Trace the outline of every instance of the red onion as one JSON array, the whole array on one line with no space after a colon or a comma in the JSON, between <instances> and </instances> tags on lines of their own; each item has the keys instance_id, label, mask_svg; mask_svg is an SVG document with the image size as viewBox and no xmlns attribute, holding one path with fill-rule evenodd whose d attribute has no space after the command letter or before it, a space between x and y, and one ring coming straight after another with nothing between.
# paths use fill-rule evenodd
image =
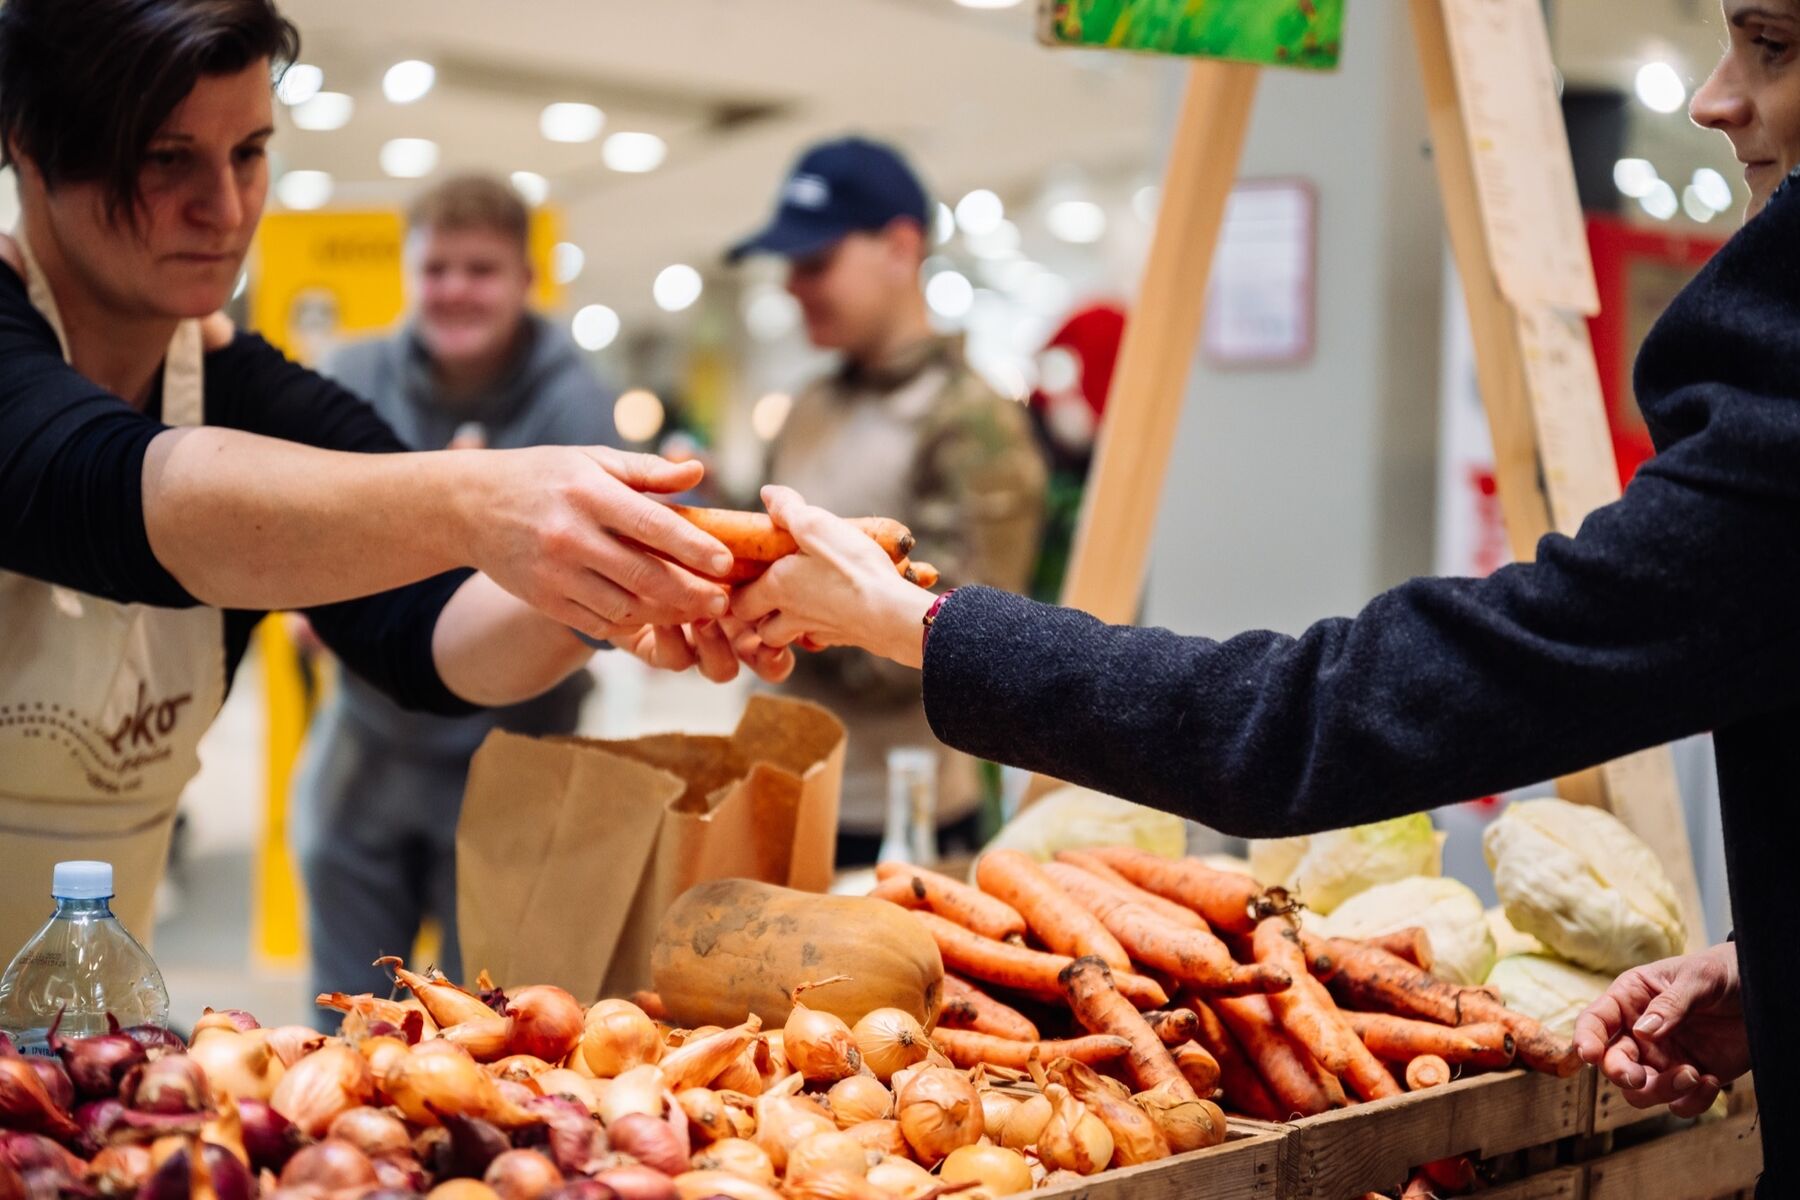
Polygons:
<instances>
[{"instance_id":1,"label":"red onion","mask_svg":"<svg viewBox=\"0 0 1800 1200\"><path fill-rule=\"evenodd\" d=\"M20 1058L36 1071L48 1094L57 1107L66 1112L71 1111L75 1103L74 1086L58 1060L35 1055Z\"/></svg>"},{"instance_id":2,"label":"red onion","mask_svg":"<svg viewBox=\"0 0 1800 1200\"><path fill-rule=\"evenodd\" d=\"M568 991L553 985L534 985L519 989L500 1009L509 1019L506 1047L508 1054L529 1054L551 1063L562 1062L580 1041L585 1019L584 1010Z\"/></svg>"},{"instance_id":3,"label":"red onion","mask_svg":"<svg viewBox=\"0 0 1800 1200\"><path fill-rule=\"evenodd\" d=\"M102 1148L89 1165L88 1172L101 1194L108 1197L129 1197L135 1194L152 1172L151 1150L146 1146L134 1144L123 1144Z\"/></svg>"},{"instance_id":4,"label":"red onion","mask_svg":"<svg viewBox=\"0 0 1800 1200\"><path fill-rule=\"evenodd\" d=\"M280 1172L297 1150L305 1144L305 1137L286 1118L265 1103L248 1099L236 1100L242 1127L243 1140L253 1166L258 1169Z\"/></svg>"},{"instance_id":5,"label":"red onion","mask_svg":"<svg viewBox=\"0 0 1800 1200\"><path fill-rule=\"evenodd\" d=\"M0 1057L9 1057L17 1055L17 1050L9 1035L0 1030Z\"/></svg>"},{"instance_id":6,"label":"red onion","mask_svg":"<svg viewBox=\"0 0 1800 1200\"><path fill-rule=\"evenodd\" d=\"M344 1189L374 1187L379 1181L375 1168L362 1152L346 1142L333 1138L304 1148L293 1156L280 1174L281 1187L316 1188L329 1193Z\"/></svg>"},{"instance_id":7,"label":"red onion","mask_svg":"<svg viewBox=\"0 0 1800 1200\"><path fill-rule=\"evenodd\" d=\"M371 1160L382 1189L407 1194L421 1194L429 1190L432 1182L431 1177L422 1164L409 1153L392 1152L374 1156Z\"/></svg>"},{"instance_id":8,"label":"red onion","mask_svg":"<svg viewBox=\"0 0 1800 1200\"><path fill-rule=\"evenodd\" d=\"M71 1141L80 1137L81 1130L56 1104L47 1091L39 1075L23 1057L0 1058L0 1125L29 1132L43 1132L64 1141Z\"/></svg>"},{"instance_id":9,"label":"red onion","mask_svg":"<svg viewBox=\"0 0 1800 1200\"><path fill-rule=\"evenodd\" d=\"M208 1007L192 1029L192 1037L196 1039L208 1029L219 1028L242 1033L260 1028L257 1019L247 1011L237 1009L215 1010Z\"/></svg>"},{"instance_id":10,"label":"red onion","mask_svg":"<svg viewBox=\"0 0 1800 1200\"><path fill-rule=\"evenodd\" d=\"M28 1192L24 1179L12 1166L0 1161L0 1200L28 1200ZM0 1053L11 1049L9 1042L0 1046ZM5 1034L0 1034L0 1041L5 1038Z\"/></svg>"},{"instance_id":11,"label":"red onion","mask_svg":"<svg viewBox=\"0 0 1800 1200\"><path fill-rule=\"evenodd\" d=\"M204 1181L217 1200L255 1200L255 1182L244 1164L222 1147L205 1142L203 1150ZM138 1191L137 1200L191 1200L195 1182L190 1148L184 1147L173 1154L156 1169Z\"/></svg>"},{"instance_id":12,"label":"red onion","mask_svg":"<svg viewBox=\"0 0 1800 1200\"><path fill-rule=\"evenodd\" d=\"M115 1097L81 1103L74 1111L74 1118L86 1138L96 1145L105 1144L110 1133L118 1125L126 1111L125 1105Z\"/></svg>"},{"instance_id":13,"label":"red onion","mask_svg":"<svg viewBox=\"0 0 1800 1200\"><path fill-rule=\"evenodd\" d=\"M116 1094L123 1076L133 1067L146 1061L147 1053L135 1040L120 1031L116 1018L107 1014L111 1033L73 1039L63 1039L58 1032L64 1013L60 1011L49 1032L48 1044L61 1058L78 1093L82 1098L99 1099Z\"/></svg>"},{"instance_id":14,"label":"red onion","mask_svg":"<svg viewBox=\"0 0 1800 1200\"><path fill-rule=\"evenodd\" d=\"M687 1156L669 1123L659 1118L640 1113L632 1113L617 1118L605 1127L606 1136L612 1147L667 1175L679 1174L688 1169Z\"/></svg>"},{"instance_id":15,"label":"red onion","mask_svg":"<svg viewBox=\"0 0 1800 1200\"><path fill-rule=\"evenodd\" d=\"M544 1122L541 1126L533 1126L521 1131L520 1144L525 1147L539 1140L547 1144L551 1159L567 1176L587 1173L606 1148L604 1135L584 1106L579 1102L565 1096L536 1097L526 1107Z\"/></svg>"},{"instance_id":16,"label":"red onion","mask_svg":"<svg viewBox=\"0 0 1800 1200\"><path fill-rule=\"evenodd\" d=\"M0 1136L0 1162L9 1165L22 1174L43 1170L49 1170L68 1176L71 1182L79 1180L85 1171L86 1164L63 1147L48 1138L36 1134L19 1132L2 1132Z\"/></svg>"},{"instance_id":17,"label":"red onion","mask_svg":"<svg viewBox=\"0 0 1800 1200\"><path fill-rule=\"evenodd\" d=\"M619 1194L611 1188L592 1179L583 1178L568 1181L559 1187L546 1194L543 1200L619 1200Z\"/></svg>"},{"instance_id":18,"label":"red onion","mask_svg":"<svg viewBox=\"0 0 1800 1200\"><path fill-rule=\"evenodd\" d=\"M600 1173L594 1177L595 1181L609 1188L622 1200L677 1200L677 1191L672 1179L664 1173L646 1165L638 1164L617 1167Z\"/></svg>"},{"instance_id":19,"label":"red onion","mask_svg":"<svg viewBox=\"0 0 1800 1200\"><path fill-rule=\"evenodd\" d=\"M489 1122L428 1106L450 1133L448 1152L441 1160L445 1169L439 1171L440 1178L482 1178L492 1161L511 1147L506 1135Z\"/></svg>"},{"instance_id":20,"label":"red onion","mask_svg":"<svg viewBox=\"0 0 1800 1200\"><path fill-rule=\"evenodd\" d=\"M211 1107L211 1091L204 1071L197 1059L181 1054L165 1056L133 1070L133 1079L128 1079L120 1095L129 1107L143 1113L164 1114L197 1113Z\"/></svg>"},{"instance_id":21,"label":"red onion","mask_svg":"<svg viewBox=\"0 0 1800 1200\"><path fill-rule=\"evenodd\" d=\"M411 1191L389 1187L382 1187L375 1190L363 1193L359 1200L422 1200L423 1191ZM264 1200L289 1200L297 1194L289 1192L289 1197L284 1197L278 1192L264 1198ZM300 1200L311 1200L310 1195L300 1196Z\"/></svg>"},{"instance_id":22,"label":"red onion","mask_svg":"<svg viewBox=\"0 0 1800 1200\"><path fill-rule=\"evenodd\" d=\"M152 1057L158 1057L160 1053L184 1054L188 1045L177 1033L165 1027L149 1024L141 1024L123 1029L124 1033L138 1043Z\"/></svg>"}]
</instances>

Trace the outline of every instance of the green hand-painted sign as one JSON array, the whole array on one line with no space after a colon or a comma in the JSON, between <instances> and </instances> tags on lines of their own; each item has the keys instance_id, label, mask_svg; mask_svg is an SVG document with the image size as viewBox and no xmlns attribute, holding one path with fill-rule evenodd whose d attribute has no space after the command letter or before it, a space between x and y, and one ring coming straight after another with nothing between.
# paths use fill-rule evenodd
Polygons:
<instances>
[{"instance_id":1,"label":"green hand-painted sign","mask_svg":"<svg viewBox=\"0 0 1800 1200\"><path fill-rule=\"evenodd\" d=\"M1338 63L1345 0L1041 0L1041 37L1053 45L1105 48L1241 61L1267 65L1330 70Z\"/></svg>"}]
</instances>

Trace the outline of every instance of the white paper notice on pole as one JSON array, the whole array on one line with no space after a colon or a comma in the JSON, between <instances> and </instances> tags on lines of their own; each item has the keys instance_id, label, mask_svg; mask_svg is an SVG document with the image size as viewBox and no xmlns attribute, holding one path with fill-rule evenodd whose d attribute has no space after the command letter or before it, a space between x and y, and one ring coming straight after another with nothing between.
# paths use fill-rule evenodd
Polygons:
<instances>
[{"instance_id":1,"label":"white paper notice on pole","mask_svg":"<svg viewBox=\"0 0 1800 1200\"><path fill-rule=\"evenodd\" d=\"M1462 117L1471 149L1482 218L1500 287L1515 307L1548 305L1592 316L1599 311L1599 301L1579 201L1541 0L1442 0Z\"/></svg>"},{"instance_id":2,"label":"white paper notice on pole","mask_svg":"<svg viewBox=\"0 0 1800 1200\"><path fill-rule=\"evenodd\" d=\"M1203 333L1203 350L1210 364L1224 367L1303 364L1312 354L1314 325L1315 199L1311 186L1302 181L1260 180L1240 182L1231 193L1215 252Z\"/></svg>"}]
</instances>

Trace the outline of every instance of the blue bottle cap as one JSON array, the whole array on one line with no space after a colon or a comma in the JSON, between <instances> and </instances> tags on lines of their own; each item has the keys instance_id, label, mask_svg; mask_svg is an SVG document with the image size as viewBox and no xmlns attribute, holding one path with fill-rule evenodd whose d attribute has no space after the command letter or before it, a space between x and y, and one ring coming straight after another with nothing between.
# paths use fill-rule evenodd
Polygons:
<instances>
[{"instance_id":1,"label":"blue bottle cap","mask_svg":"<svg viewBox=\"0 0 1800 1200\"><path fill-rule=\"evenodd\" d=\"M113 867L109 862L85 860L58 862L53 871L52 897L58 899L103 899L113 897Z\"/></svg>"}]
</instances>

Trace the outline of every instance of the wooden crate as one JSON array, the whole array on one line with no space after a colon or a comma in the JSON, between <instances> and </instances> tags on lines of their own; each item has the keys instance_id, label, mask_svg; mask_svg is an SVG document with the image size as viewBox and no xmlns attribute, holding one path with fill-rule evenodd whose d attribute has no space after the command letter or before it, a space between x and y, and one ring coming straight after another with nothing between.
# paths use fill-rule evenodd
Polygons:
<instances>
[{"instance_id":1,"label":"wooden crate","mask_svg":"<svg viewBox=\"0 0 1800 1200\"><path fill-rule=\"evenodd\" d=\"M1594 1113L1589 1132L1596 1135L1613 1132L1666 1116L1666 1108L1645 1110L1632 1107L1618 1087L1602 1077L1597 1077L1595 1085ZM1755 1108L1753 1076L1746 1076L1726 1088L1727 1112L1734 1114Z\"/></svg>"},{"instance_id":2,"label":"wooden crate","mask_svg":"<svg viewBox=\"0 0 1800 1200\"><path fill-rule=\"evenodd\" d=\"M1489 1157L1585 1135L1592 1121L1594 1076L1586 1071L1565 1079L1530 1072L1512 1071L1456 1081L1445 1086L1352 1107L1292 1122L1282 1145L1283 1196L1289 1200L1357 1200L1367 1192L1395 1188L1420 1164L1462 1154Z\"/></svg>"},{"instance_id":3,"label":"wooden crate","mask_svg":"<svg viewBox=\"0 0 1800 1200\"><path fill-rule=\"evenodd\" d=\"M1187 1200L1199 1196L1211 1200L1283 1200L1280 1188L1280 1149L1286 1133L1281 1128L1233 1121L1225 1144L1143 1165L1104 1172L1069 1185L1030 1193L1032 1200L1054 1200L1079 1197L1083 1200Z\"/></svg>"},{"instance_id":4,"label":"wooden crate","mask_svg":"<svg viewBox=\"0 0 1800 1200\"><path fill-rule=\"evenodd\" d=\"M1612 1152L1580 1165L1585 1173L1585 1192L1575 1200L1634 1200L1651 1195L1660 1200L1725 1200L1753 1189L1762 1168L1762 1145L1754 1106L1721 1119L1677 1123L1673 1131Z\"/></svg>"}]
</instances>

